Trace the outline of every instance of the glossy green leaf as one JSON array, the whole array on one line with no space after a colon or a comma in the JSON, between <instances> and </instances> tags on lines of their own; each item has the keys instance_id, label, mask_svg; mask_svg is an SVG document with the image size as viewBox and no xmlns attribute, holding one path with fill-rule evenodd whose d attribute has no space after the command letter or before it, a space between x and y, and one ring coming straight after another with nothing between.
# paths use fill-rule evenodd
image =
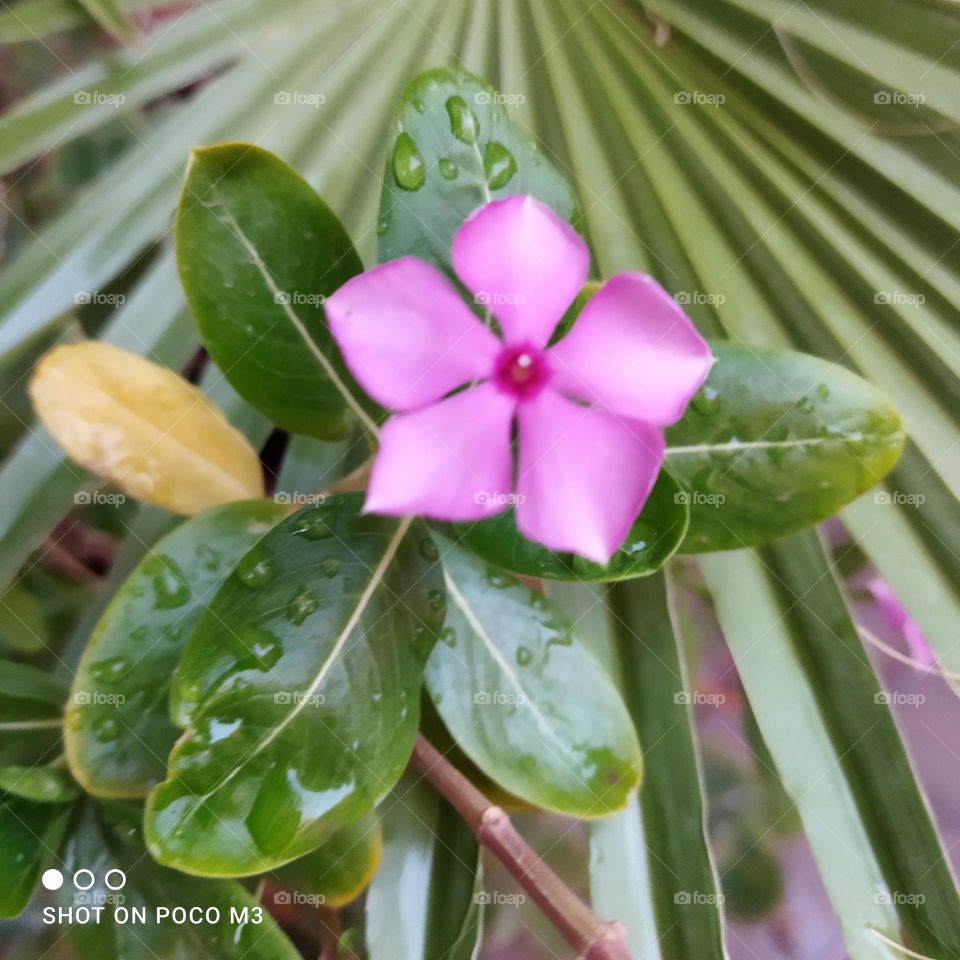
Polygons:
<instances>
[{"instance_id":1,"label":"glossy green leaf","mask_svg":"<svg viewBox=\"0 0 960 960\"><path fill-rule=\"evenodd\" d=\"M0 652L35 653L45 648L49 639L49 631L40 602L20 584L12 584L0 597Z\"/></svg>"},{"instance_id":2,"label":"glossy green leaf","mask_svg":"<svg viewBox=\"0 0 960 960\"><path fill-rule=\"evenodd\" d=\"M438 712L459 746L475 765L505 790L536 806L582 817L600 816L622 807L641 778L641 755L634 730L617 690L594 657L574 634L571 624L543 598L503 572L483 564L461 548L444 543L443 552L449 602L445 626L426 668L425 683Z\"/></svg>"},{"instance_id":3,"label":"glossy green leaf","mask_svg":"<svg viewBox=\"0 0 960 960\"><path fill-rule=\"evenodd\" d=\"M361 495L344 495L301 510L274 527L242 560L214 598L192 635L174 679L172 701L175 720L187 728L169 757L168 778L149 796L146 822L149 847L159 861L203 875L242 875L262 872L309 852L341 828L368 812L389 790L406 765L417 729L422 668L439 628L445 601L435 549L420 522L359 515Z\"/></svg>"},{"instance_id":4,"label":"glossy green leaf","mask_svg":"<svg viewBox=\"0 0 960 960\"><path fill-rule=\"evenodd\" d=\"M587 581L617 581L648 575L659 569L683 542L688 523L688 508L676 482L664 470L658 479L647 502L623 544L605 567L573 554L555 552L526 539L517 528L514 508L484 521L457 525L456 529L463 543L483 559L518 574L538 578Z\"/></svg>"},{"instance_id":5,"label":"glossy green leaf","mask_svg":"<svg viewBox=\"0 0 960 960\"><path fill-rule=\"evenodd\" d=\"M34 667L7 661L0 661L0 762L4 765L30 765L40 761L53 759L62 733L62 713L67 694L65 687L53 677Z\"/></svg>"},{"instance_id":6,"label":"glossy green leaf","mask_svg":"<svg viewBox=\"0 0 960 960\"><path fill-rule=\"evenodd\" d=\"M68 930L82 956L110 960L181 960L187 956L210 960L298 960L301 956L256 898L236 882L197 878L161 867L152 860L143 845L140 807L113 801L105 804L88 804L72 824L64 849L61 869L70 877L79 867L93 872L94 885L79 898L70 880L59 891L60 906L103 906L100 923L72 923ZM157 908L199 910L205 919L202 923L177 922L170 915L157 917ZM113 905L145 910L146 923L116 922ZM105 882L109 871L122 870L126 880L118 896ZM115 874L110 880L115 886L119 879Z\"/></svg>"},{"instance_id":7,"label":"glossy green leaf","mask_svg":"<svg viewBox=\"0 0 960 960\"><path fill-rule=\"evenodd\" d=\"M624 699L645 749L646 778L630 822L603 823L591 830L591 886L598 908L627 924L632 948L641 956L658 957L651 944L651 931L641 928L643 913L652 915L661 954L674 960L725 960L721 889L705 832L705 796L692 707L692 692L670 611L666 576L662 575L634 583L612 585L607 592L609 622ZM629 870L630 883L620 870Z\"/></svg>"},{"instance_id":8,"label":"glossy green leaf","mask_svg":"<svg viewBox=\"0 0 960 960\"><path fill-rule=\"evenodd\" d=\"M409 774L402 779L382 807L385 841L382 862L373 880L366 901L366 941L370 960L473 960L482 932L483 896L479 896L482 873L476 839L457 813L425 782Z\"/></svg>"},{"instance_id":9,"label":"glossy green leaf","mask_svg":"<svg viewBox=\"0 0 960 960\"><path fill-rule=\"evenodd\" d=\"M491 85L462 70L430 70L415 77L403 91L390 143L381 204L378 254L381 262L410 254L449 270L449 250L454 232L474 209L486 202L516 194L532 194L551 207L565 220L575 220L577 203L566 182L527 132L515 125L506 106Z\"/></svg>"},{"instance_id":10,"label":"glossy green leaf","mask_svg":"<svg viewBox=\"0 0 960 960\"><path fill-rule=\"evenodd\" d=\"M290 508L262 499L227 504L190 519L162 538L128 576L97 623L75 674L66 719L66 747L72 770L88 792L106 797L141 797L164 778L166 758L179 732L169 719L168 698L171 679L189 636L235 564Z\"/></svg>"},{"instance_id":11,"label":"glossy green leaf","mask_svg":"<svg viewBox=\"0 0 960 960\"><path fill-rule=\"evenodd\" d=\"M350 391L346 374L326 324L323 300L363 267L339 220L304 179L279 158L252 144L233 143L194 150L177 214L176 231L177 262L184 290L210 354L240 394L282 429L324 438L344 434L344 414L350 406L365 423L370 420Z\"/></svg>"},{"instance_id":12,"label":"glossy green leaf","mask_svg":"<svg viewBox=\"0 0 960 960\"><path fill-rule=\"evenodd\" d=\"M882 690L837 585L825 563L821 544L813 532L798 535L757 553L747 551L700 559L722 626L760 730L787 791L795 803L853 957L889 956L884 945L871 934L872 930L899 944L901 927L911 948L928 957L960 958L960 899L948 863L890 712L888 695Z\"/></svg>"},{"instance_id":13,"label":"glossy green leaf","mask_svg":"<svg viewBox=\"0 0 960 960\"><path fill-rule=\"evenodd\" d=\"M877 388L837 365L799 353L752 350L733 343L713 341L711 347L717 359L704 386L691 403L681 421L667 430L667 468L686 490L692 518L682 552L705 552L765 543L823 520L881 480L896 462L905 438L900 418Z\"/></svg>"},{"instance_id":14,"label":"glossy green leaf","mask_svg":"<svg viewBox=\"0 0 960 960\"><path fill-rule=\"evenodd\" d=\"M4 879L0 886L0 920L17 916L27 904L44 864L50 860L56 847L58 837L65 823L69 807L61 804L37 803L5 793L0 798L0 870Z\"/></svg>"},{"instance_id":15,"label":"glossy green leaf","mask_svg":"<svg viewBox=\"0 0 960 960\"><path fill-rule=\"evenodd\" d=\"M383 848L383 837L379 817L375 814L369 814L337 831L319 847L306 855L288 863L269 874L271 881L285 890L318 898L312 902L332 908L339 908L355 900L368 885L379 864ZM277 903L292 902L294 898L278 896Z\"/></svg>"}]
</instances>

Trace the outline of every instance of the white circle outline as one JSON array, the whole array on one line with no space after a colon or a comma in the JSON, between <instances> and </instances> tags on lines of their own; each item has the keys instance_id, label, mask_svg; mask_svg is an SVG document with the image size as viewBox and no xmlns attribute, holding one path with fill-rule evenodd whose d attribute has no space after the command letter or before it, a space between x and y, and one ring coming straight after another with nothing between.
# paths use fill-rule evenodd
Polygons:
<instances>
[{"instance_id":1,"label":"white circle outline","mask_svg":"<svg viewBox=\"0 0 960 960\"><path fill-rule=\"evenodd\" d=\"M73 881L76 888L83 891L91 889L96 881L96 879L92 871L85 868L81 868L74 873L73 877ZM90 882L85 886L81 885L78 879L82 873L90 876Z\"/></svg>"},{"instance_id":2,"label":"white circle outline","mask_svg":"<svg viewBox=\"0 0 960 960\"><path fill-rule=\"evenodd\" d=\"M104 877L104 882L108 889L115 891L122 890L127 881L125 873L121 870L113 867L112 869L108 870ZM121 881L118 886L111 885L109 877L113 874L119 874Z\"/></svg>"}]
</instances>

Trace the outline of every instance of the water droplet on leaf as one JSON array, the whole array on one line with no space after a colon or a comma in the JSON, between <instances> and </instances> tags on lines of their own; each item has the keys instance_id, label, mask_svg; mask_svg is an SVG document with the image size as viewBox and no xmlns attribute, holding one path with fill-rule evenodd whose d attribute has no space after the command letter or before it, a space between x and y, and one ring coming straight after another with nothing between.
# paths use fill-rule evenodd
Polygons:
<instances>
[{"instance_id":1,"label":"water droplet on leaf","mask_svg":"<svg viewBox=\"0 0 960 960\"><path fill-rule=\"evenodd\" d=\"M492 141L488 143L484 152L484 170L487 182L491 190L497 190L507 185L516 172L517 168L515 159L510 151L500 143Z\"/></svg>"},{"instance_id":2,"label":"water droplet on leaf","mask_svg":"<svg viewBox=\"0 0 960 960\"><path fill-rule=\"evenodd\" d=\"M403 190L414 191L420 189L423 185L425 178L424 162L415 142L408 133L404 132L399 135L395 143L392 160L393 173L397 183Z\"/></svg>"},{"instance_id":3,"label":"water droplet on leaf","mask_svg":"<svg viewBox=\"0 0 960 960\"><path fill-rule=\"evenodd\" d=\"M445 105L450 121L451 131L456 138L462 142L472 144L476 142L479 130L479 125L476 117L461 96L452 96L447 100Z\"/></svg>"},{"instance_id":4,"label":"water droplet on leaf","mask_svg":"<svg viewBox=\"0 0 960 960\"><path fill-rule=\"evenodd\" d=\"M443 178L448 180L452 180L456 179L459 173L459 169L456 163L448 158L442 156L438 163L440 173Z\"/></svg>"}]
</instances>

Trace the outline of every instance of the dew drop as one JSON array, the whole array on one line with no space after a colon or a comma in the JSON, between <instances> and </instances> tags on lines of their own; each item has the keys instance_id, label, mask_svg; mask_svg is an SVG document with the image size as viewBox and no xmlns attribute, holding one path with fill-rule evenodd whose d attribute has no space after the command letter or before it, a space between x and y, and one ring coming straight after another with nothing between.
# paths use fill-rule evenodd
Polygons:
<instances>
[{"instance_id":1,"label":"dew drop","mask_svg":"<svg viewBox=\"0 0 960 960\"><path fill-rule=\"evenodd\" d=\"M237 567L238 576L243 584L252 589L259 589L267 585L272 580L273 571L267 559L255 553L249 553L241 559Z\"/></svg>"},{"instance_id":2,"label":"dew drop","mask_svg":"<svg viewBox=\"0 0 960 960\"><path fill-rule=\"evenodd\" d=\"M171 561L161 558L157 563L152 575L155 606L161 609L174 609L182 606L189 601L190 591L185 577Z\"/></svg>"},{"instance_id":3,"label":"dew drop","mask_svg":"<svg viewBox=\"0 0 960 960\"><path fill-rule=\"evenodd\" d=\"M414 109L420 114L424 113L425 107L424 101L419 98L415 98L412 102Z\"/></svg>"},{"instance_id":4,"label":"dew drop","mask_svg":"<svg viewBox=\"0 0 960 960\"><path fill-rule=\"evenodd\" d=\"M694 397L691 404L695 411L703 415L709 416L714 415L718 412L721 406L721 401L718 392L715 388L708 386L704 386Z\"/></svg>"},{"instance_id":5,"label":"dew drop","mask_svg":"<svg viewBox=\"0 0 960 960\"><path fill-rule=\"evenodd\" d=\"M438 639L447 646L453 649L456 645L457 639L455 628L447 626L441 632Z\"/></svg>"},{"instance_id":6,"label":"dew drop","mask_svg":"<svg viewBox=\"0 0 960 960\"><path fill-rule=\"evenodd\" d=\"M829 386L825 383L820 383L816 389L816 393L819 398L825 399L830 396L830 391Z\"/></svg>"},{"instance_id":7,"label":"dew drop","mask_svg":"<svg viewBox=\"0 0 960 960\"><path fill-rule=\"evenodd\" d=\"M486 576L486 582L491 586L498 589L505 589L511 585L510 579L504 574L493 569L489 569Z\"/></svg>"},{"instance_id":8,"label":"dew drop","mask_svg":"<svg viewBox=\"0 0 960 960\"><path fill-rule=\"evenodd\" d=\"M125 657L114 657L94 663L90 669L91 676L99 683L112 684L119 682L128 670L129 664Z\"/></svg>"},{"instance_id":9,"label":"dew drop","mask_svg":"<svg viewBox=\"0 0 960 960\"><path fill-rule=\"evenodd\" d=\"M415 142L408 133L404 132L398 136L394 148L392 160L393 173L397 183L403 190L414 191L420 189L423 185L425 179L424 162Z\"/></svg>"},{"instance_id":10,"label":"dew drop","mask_svg":"<svg viewBox=\"0 0 960 960\"><path fill-rule=\"evenodd\" d=\"M110 742L116 740L120 735L121 731L120 722L113 716L106 715L99 718L93 725L93 730L95 739L100 742Z\"/></svg>"},{"instance_id":11,"label":"dew drop","mask_svg":"<svg viewBox=\"0 0 960 960\"><path fill-rule=\"evenodd\" d=\"M439 551L434 541L428 537L424 537L419 544L419 552L424 559L431 561L437 560L439 556Z\"/></svg>"},{"instance_id":12,"label":"dew drop","mask_svg":"<svg viewBox=\"0 0 960 960\"><path fill-rule=\"evenodd\" d=\"M517 168L514 156L506 147L492 140L486 147L484 153L484 171L490 190L498 190L505 186L512 178L516 172Z\"/></svg>"},{"instance_id":13,"label":"dew drop","mask_svg":"<svg viewBox=\"0 0 960 960\"><path fill-rule=\"evenodd\" d=\"M427 592L427 601L431 610L438 612L444 609L446 604L446 599L443 591L432 589Z\"/></svg>"},{"instance_id":14,"label":"dew drop","mask_svg":"<svg viewBox=\"0 0 960 960\"><path fill-rule=\"evenodd\" d=\"M384 236L388 232L389 228L389 222L387 218L380 218L377 223L377 232L378 236Z\"/></svg>"},{"instance_id":15,"label":"dew drop","mask_svg":"<svg viewBox=\"0 0 960 960\"><path fill-rule=\"evenodd\" d=\"M318 603L315 597L306 588L302 588L291 600L288 606L287 613L288 619L296 625L300 625L317 609Z\"/></svg>"},{"instance_id":16,"label":"dew drop","mask_svg":"<svg viewBox=\"0 0 960 960\"><path fill-rule=\"evenodd\" d=\"M325 518L320 515L313 515L305 518L301 524L293 531L295 535L302 536L311 541L318 541L327 539L333 535L333 531Z\"/></svg>"},{"instance_id":17,"label":"dew drop","mask_svg":"<svg viewBox=\"0 0 960 960\"><path fill-rule=\"evenodd\" d=\"M521 667L526 667L533 661L533 654L531 650L525 646L522 645L516 648L515 657L517 664Z\"/></svg>"},{"instance_id":18,"label":"dew drop","mask_svg":"<svg viewBox=\"0 0 960 960\"><path fill-rule=\"evenodd\" d=\"M459 169L456 163L448 158L442 156L438 163L440 173L443 178L448 180L452 180L456 179L459 173Z\"/></svg>"},{"instance_id":19,"label":"dew drop","mask_svg":"<svg viewBox=\"0 0 960 960\"><path fill-rule=\"evenodd\" d=\"M476 142L479 129L479 125L476 117L461 96L452 96L447 100L445 105L450 121L451 131L456 138L462 142L472 144Z\"/></svg>"},{"instance_id":20,"label":"dew drop","mask_svg":"<svg viewBox=\"0 0 960 960\"><path fill-rule=\"evenodd\" d=\"M320 565L322 572L329 578L335 578L340 572L342 565L339 559L332 557L328 557L321 560Z\"/></svg>"}]
</instances>

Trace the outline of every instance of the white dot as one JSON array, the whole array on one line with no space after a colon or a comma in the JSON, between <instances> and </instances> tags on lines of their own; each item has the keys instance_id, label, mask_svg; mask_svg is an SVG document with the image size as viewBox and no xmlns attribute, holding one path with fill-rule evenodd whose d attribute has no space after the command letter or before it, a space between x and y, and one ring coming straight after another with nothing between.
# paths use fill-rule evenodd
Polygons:
<instances>
[{"instance_id":1,"label":"white dot","mask_svg":"<svg viewBox=\"0 0 960 960\"><path fill-rule=\"evenodd\" d=\"M59 890L64 881L63 873L54 867L45 871L42 875L41 880L43 887L51 891Z\"/></svg>"},{"instance_id":2,"label":"white dot","mask_svg":"<svg viewBox=\"0 0 960 960\"><path fill-rule=\"evenodd\" d=\"M74 885L80 890L88 890L95 884L95 875L88 869L81 869L76 871L73 878ZM86 880L89 878L88 882L84 883L81 883L81 876Z\"/></svg>"}]
</instances>

